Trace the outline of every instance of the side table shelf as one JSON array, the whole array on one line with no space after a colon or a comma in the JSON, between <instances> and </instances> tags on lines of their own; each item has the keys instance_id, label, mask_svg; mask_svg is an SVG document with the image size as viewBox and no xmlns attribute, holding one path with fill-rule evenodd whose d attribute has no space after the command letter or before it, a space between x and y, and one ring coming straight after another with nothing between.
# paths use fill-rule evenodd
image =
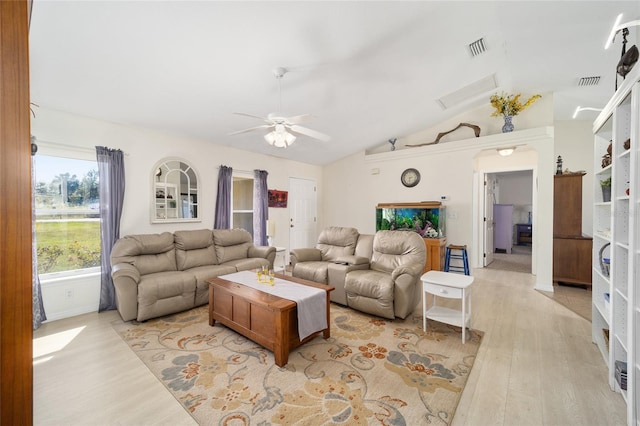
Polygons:
<instances>
[{"instance_id":1,"label":"side table shelf","mask_svg":"<svg viewBox=\"0 0 640 426\"><path fill-rule=\"evenodd\" d=\"M430 271L422 275L423 321L423 329L426 333L428 319L460 327L462 328L462 342L465 343L466 337L466 328L470 327L471 305L471 286L474 280L473 276L464 275L448 272L434 271ZM437 297L442 297L461 300L461 310L454 309L437 305ZM433 296L432 306L427 306L427 293Z\"/></svg>"}]
</instances>

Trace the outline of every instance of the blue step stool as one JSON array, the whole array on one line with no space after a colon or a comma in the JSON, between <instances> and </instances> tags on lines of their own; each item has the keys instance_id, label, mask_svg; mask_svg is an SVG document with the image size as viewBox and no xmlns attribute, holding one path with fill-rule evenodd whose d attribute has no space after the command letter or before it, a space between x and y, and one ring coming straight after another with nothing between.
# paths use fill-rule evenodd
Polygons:
<instances>
[{"instance_id":1,"label":"blue step stool","mask_svg":"<svg viewBox=\"0 0 640 426\"><path fill-rule=\"evenodd\" d=\"M455 272L464 273L464 275L470 275L470 271L469 267L467 250L465 245L455 245L451 244L446 247L445 263L444 272ZM461 260L462 265L451 265L451 259ZM457 253L451 251L461 252L459 254Z\"/></svg>"}]
</instances>

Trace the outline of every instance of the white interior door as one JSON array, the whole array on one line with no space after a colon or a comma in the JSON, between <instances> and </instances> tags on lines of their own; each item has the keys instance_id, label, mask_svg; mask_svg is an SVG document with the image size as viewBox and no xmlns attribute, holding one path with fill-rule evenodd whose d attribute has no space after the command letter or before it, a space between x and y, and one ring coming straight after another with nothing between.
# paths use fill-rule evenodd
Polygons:
<instances>
[{"instance_id":1,"label":"white interior door","mask_svg":"<svg viewBox=\"0 0 640 426\"><path fill-rule=\"evenodd\" d=\"M316 243L317 210L316 191L316 186L315 181L307 179L295 178L289 178L289 194L288 198L290 221L290 236L289 249L314 247Z\"/></svg>"},{"instance_id":2,"label":"white interior door","mask_svg":"<svg viewBox=\"0 0 640 426\"><path fill-rule=\"evenodd\" d=\"M486 174L484 176L484 247L483 266L486 266L493 262L494 244L494 211L493 206L496 201L495 196L496 183L497 181L494 175Z\"/></svg>"}]
</instances>

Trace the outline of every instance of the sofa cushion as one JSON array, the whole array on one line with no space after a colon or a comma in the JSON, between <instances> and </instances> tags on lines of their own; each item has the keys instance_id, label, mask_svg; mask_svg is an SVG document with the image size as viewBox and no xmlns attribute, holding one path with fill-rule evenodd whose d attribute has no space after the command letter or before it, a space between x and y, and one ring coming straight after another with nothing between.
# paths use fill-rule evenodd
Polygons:
<instances>
[{"instance_id":1,"label":"sofa cushion","mask_svg":"<svg viewBox=\"0 0 640 426\"><path fill-rule=\"evenodd\" d=\"M142 276L138 288L138 309L137 320L142 321L152 318L190 309L194 306L195 294L195 278L193 274L186 272L178 271L155 273Z\"/></svg>"},{"instance_id":2,"label":"sofa cushion","mask_svg":"<svg viewBox=\"0 0 640 426\"><path fill-rule=\"evenodd\" d=\"M213 235L215 246L216 256L219 264L238 259L247 258L249 247L253 246L252 238L248 231L241 229L213 229Z\"/></svg>"},{"instance_id":3,"label":"sofa cushion","mask_svg":"<svg viewBox=\"0 0 640 426\"><path fill-rule=\"evenodd\" d=\"M417 233L410 231L378 231L374 237L372 258L370 268L373 270L390 273L399 266L411 263L421 263L424 267L425 257L425 248L424 243L421 238Z\"/></svg>"},{"instance_id":4,"label":"sofa cushion","mask_svg":"<svg viewBox=\"0 0 640 426\"><path fill-rule=\"evenodd\" d=\"M208 279L236 272L236 268L232 265L210 265L206 266L201 266L190 269L186 272L192 273L196 281L195 302L194 306L199 306L208 303L208 292L209 286L207 282Z\"/></svg>"},{"instance_id":5,"label":"sofa cushion","mask_svg":"<svg viewBox=\"0 0 640 426\"><path fill-rule=\"evenodd\" d=\"M355 249L359 234L356 228L334 227L327 227L320 233L316 247L322 252L322 260L327 261L331 261L336 260L339 256L352 255L355 253Z\"/></svg>"},{"instance_id":6,"label":"sofa cushion","mask_svg":"<svg viewBox=\"0 0 640 426\"><path fill-rule=\"evenodd\" d=\"M129 263L136 267L141 275L143 275L166 271L177 271L175 255L173 234L166 232L161 234L153 234L131 235L120 238L113 247L111 254L111 264L114 265L118 263Z\"/></svg>"},{"instance_id":7,"label":"sofa cushion","mask_svg":"<svg viewBox=\"0 0 640 426\"><path fill-rule=\"evenodd\" d=\"M223 263L225 265L229 265L234 266L237 271L243 271L261 268L264 266L268 269L271 268L271 264L267 259L261 258L249 258L245 259L238 259Z\"/></svg>"},{"instance_id":8,"label":"sofa cushion","mask_svg":"<svg viewBox=\"0 0 640 426\"><path fill-rule=\"evenodd\" d=\"M331 262L319 261L309 261L295 264L293 272L293 276L296 277L316 282L326 284L327 282L328 270L328 266Z\"/></svg>"},{"instance_id":9,"label":"sofa cushion","mask_svg":"<svg viewBox=\"0 0 640 426\"><path fill-rule=\"evenodd\" d=\"M212 231L204 229L202 230L176 231L174 235L176 254L177 270L185 270L200 266L213 265L218 263L215 250Z\"/></svg>"}]
</instances>

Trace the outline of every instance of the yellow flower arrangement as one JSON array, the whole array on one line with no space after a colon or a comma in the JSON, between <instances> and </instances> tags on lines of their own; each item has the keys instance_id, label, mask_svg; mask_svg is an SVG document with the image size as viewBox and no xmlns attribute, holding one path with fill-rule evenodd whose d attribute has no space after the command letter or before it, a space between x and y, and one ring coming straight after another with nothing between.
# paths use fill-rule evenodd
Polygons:
<instances>
[{"instance_id":1,"label":"yellow flower arrangement","mask_svg":"<svg viewBox=\"0 0 640 426\"><path fill-rule=\"evenodd\" d=\"M491 116L498 116L502 115L507 116L515 116L535 102L537 99L541 98L541 95L537 94L531 97L523 104L519 100L521 94L511 95L507 95L503 94L499 96L497 94L491 95L490 102L495 109Z\"/></svg>"}]
</instances>

